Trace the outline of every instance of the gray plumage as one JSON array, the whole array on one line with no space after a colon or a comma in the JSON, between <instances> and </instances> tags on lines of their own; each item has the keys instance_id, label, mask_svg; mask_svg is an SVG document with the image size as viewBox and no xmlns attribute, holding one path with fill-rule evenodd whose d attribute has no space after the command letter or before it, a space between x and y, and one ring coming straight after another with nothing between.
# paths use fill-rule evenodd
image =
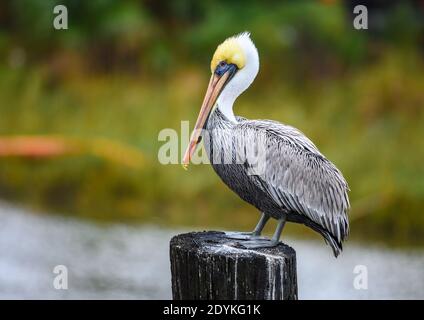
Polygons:
<instances>
[{"instance_id":1,"label":"gray plumage","mask_svg":"<svg viewBox=\"0 0 424 320\"><path fill-rule=\"evenodd\" d=\"M340 171L327 159L321 154L317 148L305 135L295 128L270 120L248 120L237 116L238 123L230 122L221 112L216 107L207 121L206 130L210 135L203 141L213 168L225 184L243 199L271 217L278 219L285 215L288 221L303 224L320 233L332 248L336 257L342 249L342 243L346 238L349 232L348 211L350 206L347 193L348 186ZM263 138L265 149L259 150L265 161L262 168L258 168L246 154L259 139Z\"/></svg>"}]
</instances>

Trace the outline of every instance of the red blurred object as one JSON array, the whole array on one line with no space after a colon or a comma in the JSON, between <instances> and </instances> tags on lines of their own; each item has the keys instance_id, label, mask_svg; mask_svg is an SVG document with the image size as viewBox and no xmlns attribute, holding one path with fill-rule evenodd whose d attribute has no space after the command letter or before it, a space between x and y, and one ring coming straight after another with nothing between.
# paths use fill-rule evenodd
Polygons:
<instances>
[{"instance_id":1,"label":"red blurred object","mask_svg":"<svg viewBox=\"0 0 424 320\"><path fill-rule=\"evenodd\" d=\"M12 137L0 138L0 157L29 157L34 158L53 157L71 153L73 148L71 148L63 139L51 137L29 137L21 136L19 137Z\"/></svg>"}]
</instances>

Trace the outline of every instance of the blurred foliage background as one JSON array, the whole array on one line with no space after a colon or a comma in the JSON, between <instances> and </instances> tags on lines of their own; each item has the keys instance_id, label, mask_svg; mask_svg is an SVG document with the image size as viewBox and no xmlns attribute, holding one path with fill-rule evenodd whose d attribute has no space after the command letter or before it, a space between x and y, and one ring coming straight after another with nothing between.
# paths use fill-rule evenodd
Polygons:
<instances>
[{"instance_id":1,"label":"blurred foliage background","mask_svg":"<svg viewBox=\"0 0 424 320\"><path fill-rule=\"evenodd\" d=\"M107 222L146 223L246 230L253 228L259 216L257 210L243 202L226 188L208 165L192 166L187 173L178 165L159 165L157 152L164 142L158 141L158 133L164 128L172 128L180 132L180 120L195 120L209 77L209 61L217 45L230 35L249 30L260 52L261 70L254 84L236 103L235 113L251 118L275 119L299 128L341 169L350 185L352 237L361 240L379 240L396 244L424 244L424 61L424 1L366 1L369 15L369 30L353 29L353 8L359 1L215 1L91 0L17 0L0 2L0 198L52 213L65 214ZM67 5L69 18L69 30L55 30L53 8L58 4ZM312 235L304 228L288 226L286 233Z\"/></svg>"}]
</instances>

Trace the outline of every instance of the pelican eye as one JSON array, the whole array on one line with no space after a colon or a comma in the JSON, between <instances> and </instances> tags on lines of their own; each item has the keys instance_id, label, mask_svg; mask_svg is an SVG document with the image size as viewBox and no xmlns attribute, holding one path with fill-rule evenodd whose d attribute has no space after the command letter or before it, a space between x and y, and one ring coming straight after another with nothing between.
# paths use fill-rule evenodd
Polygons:
<instances>
[{"instance_id":1,"label":"pelican eye","mask_svg":"<svg viewBox=\"0 0 424 320\"><path fill-rule=\"evenodd\" d=\"M236 71L238 70L238 68L235 64L231 63L229 64L225 61L220 61L217 66L215 70L215 74L219 76L221 76L228 71L230 71L233 76L235 72Z\"/></svg>"}]
</instances>

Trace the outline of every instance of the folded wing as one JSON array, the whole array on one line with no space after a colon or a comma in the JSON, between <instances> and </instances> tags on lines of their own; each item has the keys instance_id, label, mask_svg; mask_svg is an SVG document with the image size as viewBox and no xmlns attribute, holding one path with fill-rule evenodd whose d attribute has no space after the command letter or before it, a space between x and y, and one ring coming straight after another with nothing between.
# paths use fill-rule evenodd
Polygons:
<instances>
[{"instance_id":1,"label":"folded wing","mask_svg":"<svg viewBox=\"0 0 424 320\"><path fill-rule=\"evenodd\" d=\"M250 120L241 119L236 129L244 136L240 139L236 139L238 144L253 143L258 140L257 137L262 135L266 144L266 161L263 168L255 178L259 180L260 185L278 205L292 212L306 217L330 233L335 239L341 249L341 243L347 236L349 232L348 211L350 206L348 196L348 186L340 171L327 159L321 154L317 148L305 135L295 128L271 120ZM237 150L246 150L246 146L237 145Z\"/></svg>"}]
</instances>

